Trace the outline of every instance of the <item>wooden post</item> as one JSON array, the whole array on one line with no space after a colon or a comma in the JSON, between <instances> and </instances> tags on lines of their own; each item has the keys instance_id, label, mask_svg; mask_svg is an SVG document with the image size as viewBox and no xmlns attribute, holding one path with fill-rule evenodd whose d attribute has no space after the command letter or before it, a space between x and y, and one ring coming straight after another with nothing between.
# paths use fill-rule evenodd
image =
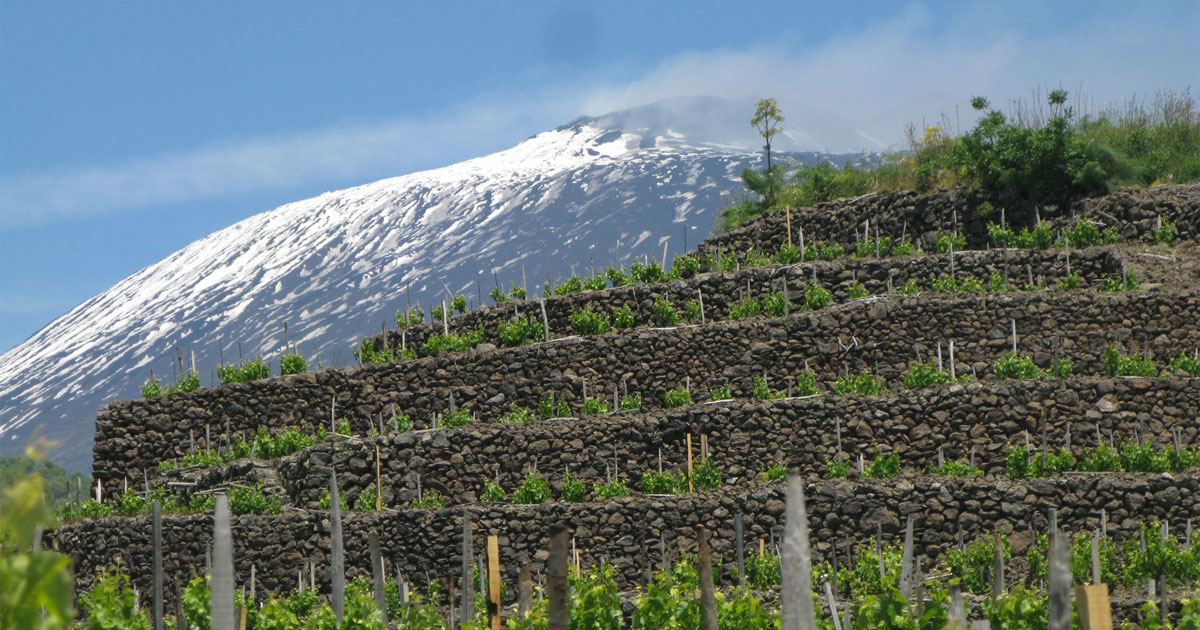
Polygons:
<instances>
[{"instance_id":1,"label":"wooden post","mask_svg":"<svg viewBox=\"0 0 1200 630\"><path fill-rule=\"evenodd\" d=\"M469 512L464 508L462 519L462 540L461 589L462 593L461 602L460 623L465 624L471 621L474 611L474 582L472 578L474 567L472 540L472 526Z\"/></svg>"},{"instance_id":2,"label":"wooden post","mask_svg":"<svg viewBox=\"0 0 1200 630\"><path fill-rule=\"evenodd\" d=\"M811 583L811 558L809 546L807 518L802 477L796 473L789 475L785 513L785 529L781 556L782 566L786 569L783 573L781 590L782 620L782 630L816 630Z\"/></svg>"},{"instance_id":3,"label":"wooden post","mask_svg":"<svg viewBox=\"0 0 1200 630\"><path fill-rule=\"evenodd\" d=\"M745 585L744 539L744 518L742 513L738 512L735 516L734 524L735 532L735 538L738 578L738 583L740 587Z\"/></svg>"},{"instance_id":4,"label":"wooden post","mask_svg":"<svg viewBox=\"0 0 1200 630\"><path fill-rule=\"evenodd\" d=\"M372 572L374 588L374 594L377 606L381 613L385 627L388 623L388 614L385 594L384 573L383 561L380 552L379 537L377 532L371 531L369 534L369 551L372 568Z\"/></svg>"},{"instance_id":5,"label":"wooden post","mask_svg":"<svg viewBox=\"0 0 1200 630\"><path fill-rule=\"evenodd\" d=\"M339 625L342 621L344 613L345 593L345 562L339 491L335 472L331 468L330 485L330 520L331 552L330 559L331 581L331 590L330 601Z\"/></svg>"},{"instance_id":6,"label":"wooden post","mask_svg":"<svg viewBox=\"0 0 1200 630\"><path fill-rule=\"evenodd\" d=\"M531 609L532 603L532 592L533 586L530 571L530 567L529 562L522 562L519 567L518 584L518 617L523 620Z\"/></svg>"},{"instance_id":7,"label":"wooden post","mask_svg":"<svg viewBox=\"0 0 1200 630\"><path fill-rule=\"evenodd\" d=\"M211 622L213 628L233 628L235 623L234 608L234 589L233 548L228 497L223 493L217 493L214 514L214 536L210 599Z\"/></svg>"},{"instance_id":8,"label":"wooden post","mask_svg":"<svg viewBox=\"0 0 1200 630\"><path fill-rule=\"evenodd\" d=\"M827 600L834 626L834 630L842 630L843 627L837 611L836 600L829 580L827 579L824 584L824 587Z\"/></svg>"},{"instance_id":9,"label":"wooden post","mask_svg":"<svg viewBox=\"0 0 1200 630\"><path fill-rule=\"evenodd\" d=\"M1107 584L1097 583L1092 585L1079 586L1076 590L1076 603L1081 630L1113 630L1111 606Z\"/></svg>"},{"instance_id":10,"label":"wooden post","mask_svg":"<svg viewBox=\"0 0 1200 630\"><path fill-rule=\"evenodd\" d=\"M569 621L567 606L567 543L568 533L565 525L560 524L553 527L551 533L547 566L548 588L548 630L567 630Z\"/></svg>"},{"instance_id":11,"label":"wooden post","mask_svg":"<svg viewBox=\"0 0 1200 630\"><path fill-rule=\"evenodd\" d=\"M1096 530L1091 542L1091 556L1092 578L1093 584L1100 584L1102 581L1099 548L1100 531Z\"/></svg>"},{"instance_id":12,"label":"wooden post","mask_svg":"<svg viewBox=\"0 0 1200 630\"><path fill-rule=\"evenodd\" d=\"M1005 589L1005 570L1002 540L998 534L994 542L993 575L993 586L992 591L993 599L998 599L1003 593Z\"/></svg>"},{"instance_id":13,"label":"wooden post","mask_svg":"<svg viewBox=\"0 0 1200 630\"><path fill-rule=\"evenodd\" d=\"M544 341L550 341L550 334L548 322L548 318L545 306L544 299L539 299L539 304L543 322L544 332Z\"/></svg>"},{"instance_id":14,"label":"wooden post","mask_svg":"<svg viewBox=\"0 0 1200 630\"><path fill-rule=\"evenodd\" d=\"M718 630L718 623L712 571L712 566L706 532L703 525L697 525L698 554L698 574L701 599L702 630Z\"/></svg>"},{"instance_id":15,"label":"wooden post","mask_svg":"<svg viewBox=\"0 0 1200 630\"><path fill-rule=\"evenodd\" d=\"M703 298L702 290L699 288L697 288L697 292L700 309L701 324L705 324L706 322L705 312Z\"/></svg>"},{"instance_id":16,"label":"wooden post","mask_svg":"<svg viewBox=\"0 0 1200 630\"><path fill-rule=\"evenodd\" d=\"M502 630L500 564L498 539L497 535L488 535L487 540L488 568L487 572L488 588L488 602L487 609L491 630Z\"/></svg>"},{"instance_id":17,"label":"wooden post","mask_svg":"<svg viewBox=\"0 0 1200 630\"><path fill-rule=\"evenodd\" d=\"M375 447L376 463L376 488L375 511L382 511L382 494L381 465L380 448L377 444Z\"/></svg>"},{"instance_id":18,"label":"wooden post","mask_svg":"<svg viewBox=\"0 0 1200 630\"><path fill-rule=\"evenodd\" d=\"M951 381L954 382L956 381L956 372L954 354L954 342L952 339L949 343L949 368Z\"/></svg>"},{"instance_id":19,"label":"wooden post","mask_svg":"<svg viewBox=\"0 0 1200 630\"><path fill-rule=\"evenodd\" d=\"M686 435L687 451L687 471L689 492L694 492L693 473L693 461L692 438L691 432Z\"/></svg>"},{"instance_id":20,"label":"wooden post","mask_svg":"<svg viewBox=\"0 0 1200 630\"><path fill-rule=\"evenodd\" d=\"M900 591L905 599L911 599L912 591L913 545L913 529L914 523L912 515L908 515L906 523L905 537L903 545L900 580Z\"/></svg>"},{"instance_id":21,"label":"wooden post","mask_svg":"<svg viewBox=\"0 0 1200 630\"><path fill-rule=\"evenodd\" d=\"M1071 622L1071 569L1067 547L1057 528L1057 509L1051 508L1051 521L1048 582L1049 596L1048 610L1049 614L1049 630L1070 630Z\"/></svg>"},{"instance_id":22,"label":"wooden post","mask_svg":"<svg viewBox=\"0 0 1200 630\"><path fill-rule=\"evenodd\" d=\"M785 206L787 229L787 234L788 244L790 248L793 242L792 239L791 218L790 211L790 206Z\"/></svg>"},{"instance_id":23,"label":"wooden post","mask_svg":"<svg viewBox=\"0 0 1200 630\"><path fill-rule=\"evenodd\" d=\"M154 501L152 505L152 559L153 565L152 612L153 626L154 630L163 630L163 577L162 554L162 509L159 501Z\"/></svg>"},{"instance_id":24,"label":"wooden post","mask_svg":"<svg viewBox=\"0 0 1200 630\"><path fill-rule=\"evenodd\" d=\"M1012 351L1015 355L1017 352L1017 348L1018 340L1017 336L1016 323L1014 318L1011 321L1012 349Z\"/></svg>"},{"instance_id":25,"label":"wooden post","mask_svg":"<svg viewBox=\"0 0 1200 630\"><path fill-rule=\"evenodd\" d=\"M951 598L950 605L947 615L946 630L966 630L966 614L959 584L951 584Z\"/></svg>"}]
</instances>

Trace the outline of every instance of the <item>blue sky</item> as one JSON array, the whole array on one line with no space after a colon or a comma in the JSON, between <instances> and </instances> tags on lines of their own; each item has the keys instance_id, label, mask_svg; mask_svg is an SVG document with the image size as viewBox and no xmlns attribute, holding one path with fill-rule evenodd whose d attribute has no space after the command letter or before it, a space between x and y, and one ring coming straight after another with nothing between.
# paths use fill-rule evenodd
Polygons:
<instances>
[{"instance_id":1,"label":"blue sky","mask_svg":"<svg viewBox=\"0 0 1200 630\"><path fill-rule=\"evenodd\" d=\"M936 119L982 93L1000 104L1047 86L1081 91L1094 106L1167 89L1200 89L1200 2L761 2L748 6L727 2L613 2L165 3L160 2L74 3L6 0L0 4L0 351L8 349L80 302L190 242L248 216L318 193L486 154L574 118L693 93L746 98L776 96L795 127L836 114L883 144L900 144L904 123Z\"/></svg>"}]
</instances>

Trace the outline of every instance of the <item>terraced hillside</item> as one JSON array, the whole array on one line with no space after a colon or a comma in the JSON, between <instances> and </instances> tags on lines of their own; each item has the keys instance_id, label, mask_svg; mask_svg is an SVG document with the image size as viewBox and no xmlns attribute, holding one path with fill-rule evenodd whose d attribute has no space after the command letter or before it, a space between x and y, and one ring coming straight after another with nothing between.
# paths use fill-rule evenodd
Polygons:
<instances>
[{"instance_id":1,"label":"terraced hillside","mask_svg":"<svg viewBox=\"0 0 1200 630\"><path fill-rule=\"evenodd\" d=\"M1104 532L1119 545L1159 522L1195 551L1192 521L1200 517L1200 235L1200 186L1125 191L1034 216L988 210L960 191L872 196L765 218L710 240L664 269L649 259L547 283L542 300L496 295L497 305L452 317L412 324L363 339L358 365L111 404L98 415L93 470L105 501L72 509L73 520L47 535L47 544L74 555L79 589L120 556L142 593L150 591L148 499L163 502L166 592L172 596L204 568L211 539L211 495L224 489L233 499L236 579L272 593L292 589L300 576L329 565L329 485L333 474L349 511L344 524L349 574L369 575L368 534L376 532L387 565L418 585L447 579L462 566L462 517L473 520L476 550L488 534L498 535L506 582L515 583L522 561L543 572L550 526L567 522L582 566L611 562L621 587L633 589L672 558L695 550L694 528L704 525L726 576L741 556L772 547L783 522L783 479L790 468L806 478L815 561L852 567L858 546L899 543L910 516L915 526L914 551L931 576L957 574L948 554L999 532L1015 551L1011 579L1034 584L1041 578L1030 561L1053 508L1067 533ZM1121 583L1120 596L1135 602L1143 585Z\"/></svg>"}]
</instances>

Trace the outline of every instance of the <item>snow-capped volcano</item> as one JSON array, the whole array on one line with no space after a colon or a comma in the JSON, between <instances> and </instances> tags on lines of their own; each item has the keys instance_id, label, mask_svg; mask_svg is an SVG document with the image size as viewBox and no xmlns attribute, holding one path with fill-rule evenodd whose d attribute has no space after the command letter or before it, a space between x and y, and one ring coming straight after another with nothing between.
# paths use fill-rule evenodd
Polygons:
<instances>
[{"instance_id":1,"label":"snow-capped volcano","mask_svg":"<svg viewBox=\"0 0 1200 630\"><path fill-rule=\"evenodd\" d=\"M534 136L510 149L438 169L405 175L292 203L259 214L196 241L81 304L0 357L0 454L18 454L35 428L63 444L51 457L70 470L89 470L96 411L107 400L134 398L151 371L172 383L178 346L190 362L192 352L204 386L214 385L217 363L257 354L275 359L283 348L285 321L292 340L313 363L329 366L352 364L351 347L407 305L439 303L447 289L479 303L493 286L493 269L505 288L525 278L531 294L537 294L549 271L557 277L612 262L618 240L623 261L644 254L661 257L664 241L675 254L709 235L723 195L741 195L740 170L760 160L757 152L731 147L724 138L694 137L695 121L665 105L589 118Z\"/></svg>"}]
</instances>

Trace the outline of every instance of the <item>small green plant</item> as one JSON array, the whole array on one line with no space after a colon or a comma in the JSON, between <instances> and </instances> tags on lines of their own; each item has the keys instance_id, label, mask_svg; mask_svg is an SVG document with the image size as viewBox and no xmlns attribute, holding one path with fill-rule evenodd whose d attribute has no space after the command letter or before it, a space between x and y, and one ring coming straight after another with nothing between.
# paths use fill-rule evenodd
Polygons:
<instances>
[{"instance_id":1,"label":"small green plant","mask_svg":"<svg viewBox=\"0 0 1200 630\"><path fill-rule=\"evenodd\" d=\"M613 321L615 326L620 329L628 329L634 327L635 323L635 319L631 309L627 304L613 313Z\"/></svg>"},{"instance_id":2,"label":"small green plant","mask_svg":"<svg viewBox=\"0 0 1200 630\"><path fill-rule=\"evenodd\" d=\"M493 301L497 305L507 302L509 297L505 292L498 287L495 287L489 291L489 296Z\"/></svg>"},{"instance_id":3,"label":"small green plant","mask_svg":"<svg viewBox=\"0 0 1200 630\"><path fill-rule=\"evenodd\" d=\"M507 493L500 484L492 480L485 480L483 490L482 497L484 501L493 502L503 502L507 501Z\"/></svg>"},{"instance_id":4,"label":"small green plant","mask_svg":"<svg viewBox=\"0 0 1200 630\"><path fill-rule=\"evenodd\" d=\"M751 247L746 253L743 259L743 266L748 268L764 266L772 264L772 259L768 256L757 251L756 247Z\"/></svg>"},{"instance_id":5,"label":"small green plant","mask_svg":"<svg viewBox=\"0 0 1200 630\"><path fill-rule=\"evenodd\" d=\"M938 232L935 241L935 248L938 253L943 254L947 254L952 251L962 251L966 246L966 237L962 234L951 235Z\"/></svg>"},{"instance_id":6,"label":"small green plant","mask_svg":"<svg viewBox=\"0 0 1200 630\"><path fill-rule=\"evenodd\" d=\"M665 274L661 266L656 259L651 259L644 264L634 261L630 267L630 274L633 282L645 284L659 282L665 278Z\"/></svg>"},{"instance_id":7,"label":"small green plant","mask_svg":"<svg viewBox=\"0 0 1200 630\"><path fill-rule=\"evenodd\" d=\"M576 503L586 500L587 488L585 483L581 481L572 474L568 472L564 474L560 493L563 500Z\"/></svg>"},{"instance_id":8,"label":"small green plant","mask_svg":"<svg viewBox=\"0 0 1200 630\"><path fill-rule=\"evenodd\" d=\"M1061 379L1066 379L1070 377L1073 371L1073 362L1068 358L1062 358L1052 362L1049 371L1050 376Z\"/></svg>"},{"instance_id":9,"label":"small green plant","mask_svg":"<svg viewBox=\"0 0 1200 630\"><path fill-rule=\"evenodd\" d=\"M784 265L793 264L801 261L803 256L801 252L794 245L788 244L784 244L779 249L775 257L776 262Z\"/></svg>"},{"instance_id":10,"label":"small green plant","mask_svg":"<svg viewBox=\"0 0 1200 630\"><path fill-rule=\"evenodd\" d=\"M605 271L605 275L613 288L627 285L631 281L623 269L611 267L610 265Z\"/></svg>"},{"instance_id":11,"label":"small green plant","mask_svg":"<svg viewBox=\"0 0 1200 630\"><path fill-rule=\"evenodd\" d=\"M414 498L410 503L411 509L437 509L445 507L445 498L441 493L434 489L425 489L420 498Z\"/></svg>"},{"instance_id":12,"label":"small green plant","mask_svg":"<svg viewBox=\"0 0 1200 630\"><path fill-rule=\"evenodd\" d=\"M1100 290L1104 292L1117 292L1138 290L1140 284L1132 270L1127 270L1123 277L1106 275L1102 278L1101 283Z\"/></svg>"},{"instance_id":13,"label":"small green plant","mask_svg":"<svg viewBox=\"0 0 1200 630\"><path fill-rule=\"evenodd\" d=\"M510 288L509 295L511 299L516 300L524 300L527 296L527 290L523 287L512 285Z\"/></svg>"},{"instance_id":14,"label":"small green plant","mask_svg":"<svg viewBox=\"0 0 1200 630\"><path fill-rule=\"evenodd\" d=\"M911 241L904 239L895 245L892 249L892 256L905 256L918 255L923 253L921 249L915 246Z\"/></svg>"},{"instance_id":15,"label":"small green plant","mask_svg":"<svg viewBox=\"0 0 1200 630\"><path fill-rule=\"evenodd\" d=\"M609 406L607 400L588 397L585 400L580 410L581 415L600 415L609 413Z\"/></svg>"},{"instance_id":16,"label":"small green plant","mask_svg":"<svg viewBox=\"0 0 1200 630\"><path fill-rule=\"evenodd\" d=\"M560 296L580 293L584 291L585 287L582 279L573 273L571 277L567 280L553 288L552 295Z\"/></svg>"},{"instance_id":17,"label":"small green plant","mask_svg":"<svg viewBox=\"0 0 1200 630\"><path fill-rule=\"evenodd\" d=\"M533 341L544 341L544 327L541 322L536 321L533 317L527 315L510 322L500 322L497 326L497 332L502 346L517 347Z\"/></svg>"},{"instance_id":18,"label":"small green plant","mask_svg":"<svg viewBox=\"0 0 1200 630\"><path fill-rule=\"evenodd\" d=\"M788 468L783 462L778 460L771 463L759 472L759 476L762 481L766 482L783 481L787 479L788 473Z\"/></svg>"},{"instance_id":19,"label":"small green plant","mask_svg":"<svg viewBox=\"0 0 1200 630\"><path fill-rule=\"evenodd\" d=\"M722 487L722 474L720 470L710 458L703 458L693 467L692 480L693 486L698 490L710 490Z\"/></svg>"},{"instance_id":20,"label":"small green plant","mask_svg":"<svg viewBox=\"0 0 1200 630\"><path fill-rule=\"evenodd\" d=\"M500 422L507 424L528 424L532 418L532 414L528 408L513 405L508 413L501 418Z\"/></svg>"},{"instance_id":21,"label":"small green plant","mask_svg":"<svg viewBox=\"0 0 1200 630\"><path fill-rule=\"evenodd\" d=\"M414 326L424 321L424 312L419 308L410 308L406 313L403 311L397 311L394 316L397 328L404 328L408 326Z\"/></svg>"},{"instance_id":22,"label":"small green plant","mask_svg":"<svg viewBox=\"0 0 1200 630\"><path fill-rule=\"evenodd\" d=\"M238 382L249 382L270 377L269 369L266 363L259 359L254 359L242 362L238 365L218 365L217 370L217 375L222 385Z\"/></svg>"},{"instance_id":23,"label":"small green plant","mask_svg":"<svg viewBox=\"0 0 1200 630\"><path fill-rule=\"evenodd\" d=\"M689 278L696 274L699 270L701 265L700 259L690 254L674 258L669 276L671 278Z\"/></svg>"},{"instance_id":24,"label":"small green plant","mask_svg":"<svg viewBox=\"0 0 1200 630\"><path fill-rule=\"evenodd\" d=\"M898 453L892 453L885 456L876 448L872 460L864 468L864 477L878 479L890 479L899 475L901 466Z\"/></svg>"},{"instance_id":25,"label":"small green plant","mask_svg":"<svg viewBox=\"0 0 1200 630\"><path fill-rule=\"evenodd\" d=\"M848 476L852 468L852 463L850 459L843 456L825 459L825 477L830 479L837 478L843 478Z\"/></svg>"},{"instance_id":26,"label":"small green plant","mask_svg":"<svg viewBox=\"0 0 1200 630\"><path fill-rule=\"evenodd\" d=\"M684 387L680 387L667 391L664 397L664 405L669 408L674 408L692 404L693 400L689 392Z\"/></svg>"},{"instance_id":27,"label":"small green plant","mask_svg":"<svg viewBox=\"0 0 1200 630\"><path fill-rule=\"evenodd\" d=\"M919 293L919 288L915 279L910 279L897 291L901 295L914 295Z\"/></svg>"},{"instance_id":28,"label":"small green plant","mask_svg":"<svg viewBox=\"0 0 1200 630\"><path fill-rule=\"evenodd\" d=\"M154 377L150 377L142 386L141 391L144 398L154 398L160 396L162 393L162 388L160 380Z\"/></svg>"},{"instance_id":29,"label":"small green plant","mask_svg":"<svg viewBox=\"0 0 1200 630\"><path fill-rule=\"evenodd\" d=\"M452 311L461 314L466 313L467 309L467 302L466 297L460 294L458 295L454 295L450 303Z\"/></svg>"},{"instance_id":30,"label":"small green plant","mask_svg":"<svg viewBox=\"0 0 1200 630\"><path fill-rule=\"evenodd\" d=\"M1195 352L1190 356L1185 351L1181 351L1179 355L1172 359L1169 364L1170 371L1175 372L1182 371L1193 377L1200 377L1200 355Z\"/></svg>"},{"instance_id":31,"label":"small green plant","mask_svg":"<svg viewBox=\"0 0 1200 630\"><path fill-rule=\"evenodd\" d=\"M775 292L763 298L762 303L763 310L772 317L781 317L789 310L787 302L782 292Z\"/></svg>"},{"instance_id":32,"label":"small green plant","mask_svg":"<svg viewBox=\"0 0 1200 630\"><path fill-rule=\"evenodd\" d=\"M727 400L732 399L732 395L729 383L727 382L709 389L709 400L714 401Z\"/></svg>"},{"instance_id":33,"label":"small green plant","mask_svg":"<svg viewBox=\"0 0 1200 630\"><path fill-rule=\"evenodd\" d=\"M808 310L818 310L825 307L831 302L832 296L828 290L818 285L811 285L806 288L805 295L805 304Z\"/></svg>"},{"instance_id":34,"label":"small green plant","mask_svg":"<svg viewBox=\"0 0 1200 630\"><path fill-rule=\"evenodd\" d=\"M87 621L86 627L90 630L122 629L139 630L151 630L152 626L145 608L139 610L136 593L118 558L117 565L103 567L93 581L91 588L79 597L80 609ZM10 617L3 613L0 619L15 624L11 627L46 628L68 627L45 623L38 625L33 623L33 616L26 620L30 625L17 624L17 616ZM55 601L54 605L59 619L63 616L63 603ZM52 601L59 599L46 592L41 595ZM71 588L62 594L69 597ZM4 612L11 612L6 605ZM25 594L17 590L14 594ZM71 610L68 603L64 608Z\"/></svg>"},{"instance_id":35,"label":"small green plant","mask_svg":"<svg viewBox=\"0 0 1200 630\"><path fill-rule=\"evenodd\" d=\"M993 292L1006 292L1011 290L1004 278L998 271L994 271L989 275L988 286L989 290Z\"/></svg>"},{"instance_id":36,"label":"small green plant","mask_svg":"<svg viewBox=\"0 0 1200 630\"><path fill-rule=\"evenodd\" d=\"M777 392L773 392L770 388L765 378L758 376L753 380L752 391L752 398L755 400L768 400L783 397Z\"/></svg>"},{"instance_id":37,"label":"small green plant","mask_svg":"<svg viewBox=\"0 0 1200 630\"><path fill-rule=\"evenodd\" d=\"M628 489L625 483L619 479L614 478L613 480L607 483L597 483L593 484L593 492L597 498L608 499L619 497L628 496Z\"/></svg>"},{"instance_id":38,"label":"small green plant","mask_svg":"<svg viewBox=\"0 0 1200 630\"><path fill-rule=\"evenodd\" d=\"M747 297L729 307L728 317L732 320L738 320L755 317L761 314L762 306L758 299L751 297Z\"/></svg>"},{"instance_id":39,"label":"small green plant","mask_svg":"<svg viewBox=\"0 0 1200 630\"><path fill-rule=\"evenodd\" d=\"M1106 240L1105 235L1101 233L1098 224L1088 219L1084 218L1078 221L1062 234L1062 240L1065 245L1072 247L1089 247L1103 244Z\"/></svg>"},{"instance_id":40,"label":"small green plant","mask_svg":"<svg viewBox=\"0 0 1200 630\"><path fill-rule=\"evenodd\" d=\"M1072 290L1080 287L1082 279L1079 273L1075 271L1073 271L1057 281L1057 285L1064 290Z\"/></svg>"},{"instance_id":41,"label":"small green plant","mask_svg":"<svg viewBox=\"0 0 1200 630\"><path fill-rule=\"evenodd\" d=\"M324 489L318 500L317 509L325 511L330 510L332 501L329 489ZM344 511L349 511L349 505L346 493L342 491L339 483L339 508ZM205 511L213 509L211 505L202 510L192 510L195 511ZM212 502L212 495L207 495L210 505Z\"/></svg>"},{"instance_id":42,"label":"small green plant","mask_svg":"<svg viewBox=\"0 0 1200 630\"><path fill-rule=\"evenodd\" d=\"M982 536L974 540L963 549L951 549L947 551L946 562L954 576L958 578L964 589L970 593L980 595L989 593L992 585L988 575L994 564L994 554L995 536L1002 536L997 534L993 536ZM1003 538L1002 553L1006 563L1010 562L1012 554L1007 538Z\"/></svg>"},{"instance_id":43,"label":"small green plant","mask_svg":"<svg viewBox=\"0 0 1200 630\"><path fill-rule=\"evenodd\" d=\"M307 371L307 364L305 358L300 353L288 353L281 356L280 361L282 375L300 374Z\"/></svg>"},{"instance_id":44,"label":"small green plant","mask_svg":"<svg viewBox=\"0 0 1200 630\"><path fill-rule=\"evenodd\" d=\"M984 475L983 470L971 464L965 459L945 461L941 466L930 466L928 473L934 475L961 477L972 477Z\"/></svg>"},{"instance_id":45,"label":"small green plant","mask_svg":"<svg viewBox=\"0 0 1200 630\"><path fill-rule=\"evenodd\" d=\"M838 258L844 255L844 248L839 244L834 243L830 244L820 244L818 247L819 257L822 259L829 260Z\"/></svg>"},{"instance_id":46,"label":"small green plant","mask_svg":"<svg viewBox=\"0 0 1200 630\"><path fill-rule=\"evenodd\" d=\"M651 472L643 472L641 482L642 492L646 494L678 494L686 492L688 484L685 475L668 472Z\"/></svg>"},{"instance_id":47,"label":"small green plant","mask_svg":"<svg viewBox=\"0 0 1200 630\"><path fill-rule=\"evenodd\" d=\"M687 321L694 323L699 323L701 320L701 304L698 299L694 299L688 301L684 309L684 316Z\"/></svg>"},{"instance_id":48,"label":"small green plant","mask_svg":"<svg viewBox=\"0 0 1200 630\"><path fill-rule=\"evenodd\" d=\"M436 322L444 319L448 314L444 309L444 307L440 304L431 308L431 319Z\"/></svg>"},{"instance_id":49,"label":"small green plant","mask_svg":"<svg viewBox=\"0 0 1200 630\"><path fill-rule=\"evenodd\" d=\"M806 370L797 377L797 383L796 396L813 396L821 392L817 386L815 374L810 370Z\"/></svg>"},{"instance_id":50,"label":"small green plant","mask_svg":"<svg viewBox=\"0 0 1200 630\"><path fill-rule=\"evenodd\" d=\"M866 288L861 282L854 281L847 291L847 295L849 299L856 299L870 296L870 292Z\"/></svg>"},{"instance_id":51,"label":"small green plant","mask_svg":"<svg viewBox=\"0 0 1200 630\"><path fill-rule=\"evenodd\" d=\"M381 350L376 350L376 344L372 339L368 338L362 340L361 344L353 350L353 355L363 363L372 363L395 362L403 359L416 358L416 352L411 348L398 348L393 351L385 347Z\"/></svg>"},{"instance_id":52,"label":"small green plant","mask_svg":"<svg viewBox=\"0 0 1200 630\"><path fill-rule=\"evenodd\" d=\"M761 553L754 553L746 558L746 584L752 588L760 590L770 589L781 584L782 573L779 555L771 551L765 551Z\"/></svg>"},{"instance_id":53,"label":"small green plant","mask_svg":"<svg viewBox=\"0 0 1200 630\"><path fill-rule=\"evenodd\" d=\"M1110 377L1125 376L1134 376L1151 377L1157 375L1157 370L1151 358L1126 354L1113 345L1108 345L1105 350L1103 357L1106 375Z\"/></svg>"},{"instance_id":54,"label":"small green plant","mask_svg":"<svg viewBox=\"0 0 1200 630\"><path fill-rule=\"evenodd\" d=\"M473 416L469 410L460 408L454 411L446 413L442 418L438 426L445 428L454 428L466 426L472 424L473 420Z\"/></svg>"},{"instance_id":55,"label":"small green plant","mask_svg":"<svg viewBox=\"0 0 1200 630\"><path fill-rule=\"evenodd\" d=\"M1022 380L1040 378L1044 374L1034 363L1030 356L1022 356L1015 352L1009 351L993 364L993 371L999 378L1015 379Z\"/></svg>"},{"instance_id":56,"label":"small green plant","mask_svg":"<svg viewBox=\"0 0 1200 630\"><path fill-rule=\"evenodd\" d=\"M620 400L620 410L640 410L642 407L642 399L640 394L630 394L623 396Z\"/></svg>"},{"instance_id":57,"label":"small green plant","mask_svg":"<svg viewBox=\"0 0 1200 630\"><path fill-rule=\"evenodd\" d=\"M1052 451L1045 454L1037 453L1027 446L1016 446L1009 444L1006 458L1008 476L1012 479L1020 479L1038 477L1055 474L1074 469L1077 460L1068 448L1062 447L1056 452Z\"/></svg>"},{"instance_id":58,"label":"small green plant","mask_svg":"<svg viewBox=\"0 0 1200 630\"><path fill-rule=\"evenodd\" d=\"M1091 580L1092 558L1091 549L1092 535L1080 531L1073 537L1070 549L1070 560L1072 576L1075 583L1080 584L1088 584ZM1101 581L1108 584L1118 584L1116 569L1118 568L1116 557L1116 548L1112 541L1106 537L1101 537L1098 542L1098 548Z\"/></svg>"},{"instance_id":59,"label":"small green plant","mask_svg":"<svg viewBox=\"0 0 1200 630\"><path fill-rule=\"evenodd\" d=\"M606 277L602 274L600 275L593 275L583 280L584 289L588 291L597 291L607 289L607 284Z\"/></svg>"},{"instance_id":60,"label":"small green plant","mask_svg":"<svg viewBox=\"0 0 1200 630\"><path fill-rule=\"evenodd\" d=\"M571 324L576 333L584 335L599 334L607 333L611 331L611 325L608 317L599 315L593 311L590 304L582 310L573 311L570 317Z\"/></svg>"},{"instance_id":61,"label":"small green plant","mask_svg":"<svg viewBox=\"0 0 1200 630\"><path fill-rule=\"evenodd\" d=\"M834 386L834 393L839 394L879 395L887 391L881 378L875 377L870 370L864 370L855 376L847 376L838 378Z\"/></svg>"},{"instance_id":62,"label":"small green plant","mask_svg":"<svg viewBox=\"0 0 1200 630\"><path fill-rule=\"evenodd\" d=\"M432 335L422 344L422 353L426 356L435 356L444 350L451 352L462 352L470 349L483 342L486 337L484 329L480 328L475 331L461 334L451 333L440 333Z\"/></svg>"},{"instance_id":63,"label":"small green plant","mask_svg":"<svg viewBox=\"0 0 1200 630\"><path fill-rule=\"evenodd\" d=\"M652 308L655 322L659 327L670 327L677 326L680 322L680 317L674 305L669 301L663 298L660 298L654 301Z\"/></svg>"},{"instance_id":64,"label":"small green plant","mask_svg":"<svg viewBox=\"0 0 1200 630\"><path fill-rule=\"evenodd\" d=\"M376 506L376 500L377 496L375 483L372 483L365 489L358 494L356 502L358 511L374 511Z\"/></svg>"},{"instance_id":65,"label":"small green plant","mask_svg":"<svg viewBox=\"0 0 1200 630\"><path fill-rule=\"evenodd\" d=\"M951 382L949 371L938 369L933 362L920 362L912 361L902 377L902 381L907 389L918 389L938 384L942 384Z\"/></svg>"},{"instance_id":66,"label":"small green plant","mask_svg":"<svg viewBox=\"0 0 1200 630\"><path fill-rule=\"evenodd\" d=\"M1160 224L1157 225L1153 233L1154 241L1160 244L1171 244L1177 239L1177 231L1175 226L1170 220L1162 219Z\"/></svg>"},{"instance_id":67,"label":"small green plant","mask_svg":"<svg viewBox=\"0 0 1200 630\"><path fill-rule=\"evenodd\" d=\"M528 505L535 504L542 504L550 498L551 494L551 490L549 484L536 470L527 474L522 483L513 494L512 504Z\"/></svg>"}]
</instances>

